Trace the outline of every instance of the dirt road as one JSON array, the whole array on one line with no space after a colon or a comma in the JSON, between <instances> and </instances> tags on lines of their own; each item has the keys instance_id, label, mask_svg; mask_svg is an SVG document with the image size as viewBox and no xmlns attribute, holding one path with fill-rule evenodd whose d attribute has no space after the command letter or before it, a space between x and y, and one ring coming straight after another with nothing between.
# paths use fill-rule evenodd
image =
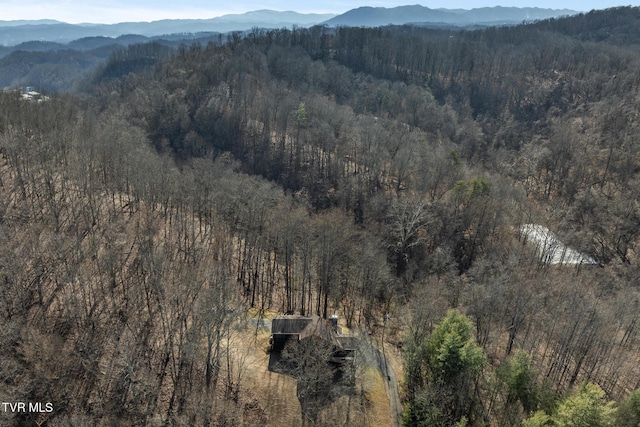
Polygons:
<instances>
[{"instance_id":1,"label":"dirt road","mask_svg":"<svg viewBox=\"0 0 640 427\"><path fill-rule=\"evenodd\" d=\"M399 395L399 386L397 377L395 371L389 363L381 350L368 341L362 340L360 351L363 355L365 359L365 363L369 364L377 369L382 374L386 381L387 394L389 398L392 418L394 427L402 427L402 414L403 410Z\"/></svg>"}]
</instances>

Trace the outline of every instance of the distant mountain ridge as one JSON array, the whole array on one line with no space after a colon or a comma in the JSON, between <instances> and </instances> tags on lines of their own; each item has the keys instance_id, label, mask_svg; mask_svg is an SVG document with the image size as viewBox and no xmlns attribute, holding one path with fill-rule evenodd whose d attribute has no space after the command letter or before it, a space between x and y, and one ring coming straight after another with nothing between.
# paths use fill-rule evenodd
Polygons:
<instances>
[{"instance_id":1,"label":"distant mountain ridge","mask_svg":"<svg viewBox=\"0 0 640 427\"><path fill-rule=\"evenodd\" d=\"M555 9L504 7L485 7L468 10L460 9L432 9L419 5L410 5L391 8L377 7L362 7L352 10L328 20L323 24L331 26L361 26L368 27L424 23L446 24L456 26L479 25L503 25L573 15L581 12L567 9Z\"/></svg>"},{"instance_id":2,"label":"distant mountain ridge","mask_svg":"<svg viewBox=\"0 0 640 427\"><path fill-rule=\"evenodd\" d=\"M258 10L241 14L224 15L219 17L208 19L170 19L148 22L126 22L114 24L70 24L51 20L23 21L0 21L0 45L7 46L12 46L29 41L49 41L59 43L67 43L81 38L94 37L116 37L126 34L135 34L150 37L162 35L186 33L214 32L223 33L234 31L245 31L255 27L264 28L277 28L297 26L306 27L322 23L331 18L336 14L306 14L289 11Z\"/></svg>"},{"instance_id":3,"label":"distant mountain ridge","mask_svg":"<svg viewBox=\"0 0 640 427\"><path fill-rule=\"evenodd\" d=\"M427 23L456 26L483 25L504 25L577 14L580 12L566 9L519 8L513 7L487 7L468 10L460 9L433 9L418 5L389 8L379 7L361 7L337 16L333 14L306 14L289 11L257 10L241 14L232 14L209 19L171 19L148 22L126 22L114 24L70 24L53 20L15 21L0 21L0 46L13 46L30 41L68 43L74 40L90 37L118 37L125 34L134 34L149 37L173 34L216 33L225 33L233 31L245 31L255 27L264 28L277 28L297 26L306 27L320 24L330 26L356 26L371 27L388 25L419 24Z\"/></svg>"}]
</instances>

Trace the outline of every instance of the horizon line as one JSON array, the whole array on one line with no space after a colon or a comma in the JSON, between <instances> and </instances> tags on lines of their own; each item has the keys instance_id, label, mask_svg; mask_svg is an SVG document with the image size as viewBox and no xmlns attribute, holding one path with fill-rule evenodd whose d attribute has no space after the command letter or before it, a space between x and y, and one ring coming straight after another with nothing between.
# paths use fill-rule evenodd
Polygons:
<instances>
[{"instance_id":1,"label":"horizon line","mask_svg":"<svg viewBox=\"0 0 640 427\"><path fill-rule=\"evenodd\" d=\"M242 12L233 11L216 13L212 11L212 15L206 18L196 17L189 15L174 14L171 16L159 16L151 19L115 20L107 22L100 22L83 20L51 18L35 18L31 19L27 18L4 19L0 20L0 26L4 23L10 23L23 22L28 25L42 21L51 21L58 24L79 25L111 25L141 23L152 23L164 21L176 21L183 20L204 21L227 17L240 16L256 12L295 13L301 15L327 15L338 16L353 10L364 8L393 9L410 6L420 6L427 9L444 11L451 10L461 11L459 10L470 11L480 9L510 8L517 9L533 9L559 11L566 11L580 13L586 13L586 10L578 10L567 8L548 8L536 6L504 6L500 5L490 6L484 6L469 8L444 8L446 7L432 8L419 4L405 5L389 7L377 6L362 6L349 9L343 12L311 11L300 12L295 10L288 9L284 10L274 9L253 9Z\"/></svg>"}]
</instances>

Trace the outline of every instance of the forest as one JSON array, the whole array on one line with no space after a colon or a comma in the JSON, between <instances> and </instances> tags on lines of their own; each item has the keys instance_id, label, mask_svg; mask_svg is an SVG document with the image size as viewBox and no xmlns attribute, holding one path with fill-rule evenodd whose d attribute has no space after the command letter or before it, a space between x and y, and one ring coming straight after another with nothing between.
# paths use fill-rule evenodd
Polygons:
<instances>
[{"instance_id":1,"label":"forest","mask_svg":"<svg viewBox=\"0 0 640 427\"><path fill-rule=\"evenodd\" d=\"M515 426L640 426L640 258L640 7L622 7L520 25L469 30L432 29L413 26L260 30L175 47L154 42L113 49L108 58L41 102L28 102L12 89L0 93L0 312L0 401L52 403L54 411L0 411L0 425L79 426ZM250 375L246 328L248 312L332 316L397 360L402 419L381 421L374 410L376 397L366 389L367 368L356 369L356 384L344 406L285 419L290 407L273 408L277 387L257 389ZM540 224L595 263L574 265L545 263L521 231L524 224ZM319 381L320 393L331 394L335 383ZM59 80L64 70L49 74Z\"/></svg>"}]
</instances>

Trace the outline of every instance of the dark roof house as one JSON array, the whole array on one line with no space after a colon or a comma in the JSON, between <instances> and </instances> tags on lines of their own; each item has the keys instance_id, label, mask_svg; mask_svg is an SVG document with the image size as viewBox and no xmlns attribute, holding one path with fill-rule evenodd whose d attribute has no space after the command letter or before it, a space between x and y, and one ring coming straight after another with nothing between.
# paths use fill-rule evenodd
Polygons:
<instances>
[{"instance_id":1,"label":"dark roof house","mask_svg":"<svg viewBox=\"0 0 640 427\"><path fill-rule=\"evenodd\" d=\"M314 336L331 343L335 346L341 347L337 337L337 332L333 324L317 316L308 317L300 316L283 316L272 319L272 346L271 351L280 352L289 339L293 339L302 340Z\"/></svg>"},{"instance_id":2,"label":"dark roof house","mask_svg":"<svg viewBox=\"0 0 640 427\"><path fill-rule=\"evenodd\" d=\"M325 342L330 343L334 350L334 362L341 363L347 360L352 359L355 352L355 346L357 339L350 335L342 335L337 325L337 318L323 319L318 316L296 316L288 315L274 318L272 321L270 348L271 355L276 357L270 358L275 362L279 359L279 355L290 340L300 341L311 338L320 339Z\"/></svg>"},{"instance_id":3,"label":"dark roof house","mask_svg":"<svg viewBox=\"0 0 640 427\"><path fill-rule=\"evenodd\" d=\"M272 320L271 346L268 370L296 378L296 393L300 403L303 416L315 421L319 410L347 393L353 393L355 386L354 364L356 351L355 350L358 340L353 335L342 335L336 316L326 320L316 316L307 317L301 316L280 316ZM283 351L286 345L288 351Z\"/></svg>"}]
</instances>

